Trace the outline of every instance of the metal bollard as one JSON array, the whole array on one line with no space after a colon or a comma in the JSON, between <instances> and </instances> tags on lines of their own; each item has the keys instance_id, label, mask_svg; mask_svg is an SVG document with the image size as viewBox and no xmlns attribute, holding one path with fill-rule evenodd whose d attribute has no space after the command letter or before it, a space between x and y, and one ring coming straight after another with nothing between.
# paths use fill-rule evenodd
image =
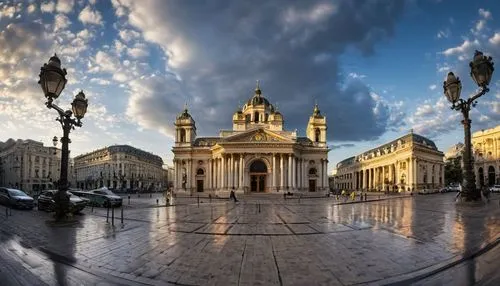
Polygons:
<instances>
[{"instance_id":1,"label":"metal bollard","mask_svg":"<svg viewBox=\"0 0 500 286\"><path fill-rule=\"evenodd\" d=\"M7 219L9 215L8 212L8 208L6 205L5 210L5 214Z\"/></svg>"},{"instance_id":2,"label":"metal bollard","mask_svg":"<svg viewBox=\"0 0 500 286\"><path fill-rule=\"evenodd\" d=\"M258 205L258 210L260 214L261 211L260 202Z\"/></svg>"},{"instance_id":3,"label":"metal bollard","mask_svg":"<svg viewBox=\"0 0 500 286\"><path fill-rule=\"evenodd\" d=\"M150 192L150 198L152 198L152 194Z\"/></svg>"},{"instance_id":4,"label":"metal bollard","mask_svg":"<svg viewBox=\"0 0 500 286\"><path fill-rule=\"evenodd\" d=\"M128 197L128 203L130 206L130 194Z\"/></svg>"},{"instance_id":5,"label":"metal bollard","mask_svg":"<svg viewBox=\"0 0 500 286\"><path fill-rule=\"evenodd\" d=\"M107 207L106 224L107 223L109 223L109 207Z\"/></svg>"},{"instance_id":6,"label":"metal bollard","mask_svg":"<svg viewBox=\"0 0 500 286\"><path fill-rule=\"evenodd\" d=\"M159 203L159 199L156 199L156 201L157 207Z\"/></svg>"},{"instance_id":7,"label":"metal bollard","mask_svg":"<svg viewBox=\"0 0 500 286\"><path fill-rule=\"evenodd\" d=\"M110 209L112 210L112 226L114 226L114 208Z\"/></svg>"},{"instance_id":8,"label":"metal bollard","mask_svg":"<svg viewBox=\"0 0 500 286\"><path fill-rule=\"evenodd\" d=\"M122 204L121 211L121 224L123 225L124 218L123 215L123 206Z\"/></svg>"},{"instance_id":9,"label":"metal bollard","mask_svg":"<svg viewBox=\"0 0 500 286\"><path fill-rule=\"evenodd\" d=\"M200 204L200 200L198 195L197 200L197 204L199 209Z\"/></svg>"},{"instance_id":10,"label":"metal bollard","mask_svg":"<svg viewBox=\"0 0 500 286\"><path fill-rule=\"evenodd\" d=\"M94 205L92 202L91 207L91 211L93 214L94 210Z\"/></svg>"},{"instance_id":11,"label":"metal bollard","mask_svg":"<svg viewBox=\"0 0 500 286\"><path fill-rule=\"evenodd\" d=\"M302 195L299 195L298 203L300 204L300 202Z\"/></svg>"}]
</instances>

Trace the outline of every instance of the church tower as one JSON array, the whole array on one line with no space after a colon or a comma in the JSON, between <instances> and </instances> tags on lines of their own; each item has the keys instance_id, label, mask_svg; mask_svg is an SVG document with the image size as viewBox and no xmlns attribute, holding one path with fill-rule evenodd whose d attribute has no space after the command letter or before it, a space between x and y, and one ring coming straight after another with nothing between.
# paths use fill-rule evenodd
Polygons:
<instances>
[{"instance_id":1,"label":"church tower","mask_svg":"<svg viewBox=\"0 0 500 286\"><path fill-rule=\"evenodd\" d=\"M306 131L307 138L311 140L315 146L322 147L327 147L326 141L327 143L326 132L327 130L326 117L321 114L319 108L316 103L312 115L310 116Z\"/></svg>"},{"instance_id":2,"label":"church tower","mask_svg":"<svg viewBox=\"0 0 500 286\"><path fill-rule=\"evenodd\" d=\"M183 112L176 117L175 124L175 147L190 147L196 138L196 127L195 122L191 116L188 112L187 105L186 105Z\"/></svg>"}]
</instances>

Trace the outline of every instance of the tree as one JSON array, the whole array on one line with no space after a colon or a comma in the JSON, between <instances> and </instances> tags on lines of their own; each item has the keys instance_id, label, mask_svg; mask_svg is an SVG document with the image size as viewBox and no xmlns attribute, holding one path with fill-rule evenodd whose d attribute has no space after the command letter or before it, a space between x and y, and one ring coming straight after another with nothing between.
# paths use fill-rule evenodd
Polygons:
<instances>
[{"instance_id":1,"label":"tree","mask_svg":"<svg viewBox=\"0 0 500 286\"><path fill-rule=\"evenodd\" d=\"M458 183L462 183L463 176L462 172L461 163L461 157L457 157L457 158L450 159L446 161L445 168L445 184L448 185L452 183L456 184Z\"/></svg>"}]
</instances>

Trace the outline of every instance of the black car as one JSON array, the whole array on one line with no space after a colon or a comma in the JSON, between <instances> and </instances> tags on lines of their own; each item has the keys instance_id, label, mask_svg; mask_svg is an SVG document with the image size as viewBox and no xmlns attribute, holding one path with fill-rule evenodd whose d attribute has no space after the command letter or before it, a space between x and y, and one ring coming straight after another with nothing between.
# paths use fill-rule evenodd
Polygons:
<instances>
[{"instance_id":1,"label":"black car","mask_svg":"<svg viewBox=\"0 0 500 286\"><path fill-rule=\"evenodd\" d=\"M30 210L34 208L34 199L22 191L17 189L5 188L0 188L0 204L17 208L30 209Z\"/></svg>"},{"instance_id":2,"label":"black car","mask_svg":"<svg viewBox=\"0 0 500 286\"><path fill-rule=\"evenodd\" d=\"M38 210L43 210L51 212L55 210L55 202L54 198L56 194L57 190L48 190L42 192L38 199ZM82 211L86 207L88 203L88 199L82 198L75 195L69 192L66 192L70 199L70 213L78 213Z\"/></svg>"}]
</instances>

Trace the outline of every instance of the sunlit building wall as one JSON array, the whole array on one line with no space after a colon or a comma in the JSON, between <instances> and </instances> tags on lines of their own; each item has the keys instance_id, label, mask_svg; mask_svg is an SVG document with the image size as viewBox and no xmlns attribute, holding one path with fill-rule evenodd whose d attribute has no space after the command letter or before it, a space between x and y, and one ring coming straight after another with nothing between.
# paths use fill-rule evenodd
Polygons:
<instances>
[{"instance_id":1,"label":"sunlit building wall","mask_svg":"<svg viewBox=\"0 0 500 286\"><path fill-rule=\"evenodd\" d=\"M348 158L338 163L336 167L337 171L335 178L335 188L339 189L356 190L385 191L417 191L425 189L436 189L444 186L444 163L443 158L444 154L438 150L434 142L420 135L414 134L412 130L410 133L388 143L353 157Z\"/></svg>"},{"instance_id":2,"label":"sunlit building wall","mask_svg":"<svg viewBox=\"0 0 500 286\"><path fill-rule=\"evenodd\" d=\"M472 141L474 156L474 168L476 179L476 184L478 188L485 186L491 186L496 184L500 184L500 125L493 128L472 133Z\"/></svg>"}]
</instances>

